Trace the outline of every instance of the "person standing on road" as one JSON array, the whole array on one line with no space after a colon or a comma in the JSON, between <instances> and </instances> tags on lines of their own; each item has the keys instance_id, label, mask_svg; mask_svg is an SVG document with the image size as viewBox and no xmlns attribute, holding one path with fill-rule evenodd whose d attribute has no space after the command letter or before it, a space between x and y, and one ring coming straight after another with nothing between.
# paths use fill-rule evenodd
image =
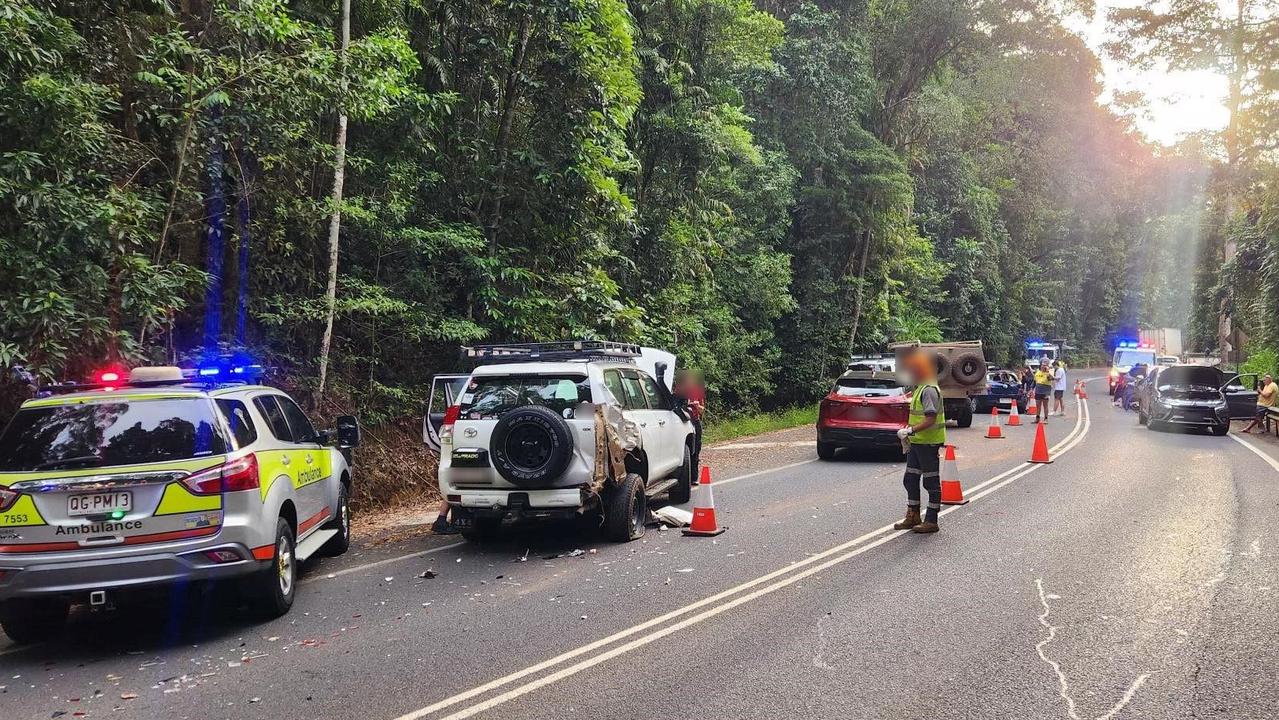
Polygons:
<instances>
[{"instance_id":1,"label":"person standing on road","mask_svg":"<svg viewBox=\"0 0 1279 720\"><path fill-rule=\"evenodd\" d=\"M1064 401L1064 394L1066 389L1067 379L1066 371L1064 363L1058 360L1054 372L1053 398L1054 414L1061 416L1065 416Z\"/></svg>"},{"instance_id":2,"label":"person standing on road","mask_svg":"<svg viewBox=\"0 0 1279 720\"><path fill-rule=\"evenodd\" d=\"M679 376L672 393L686 404L689 416L695 431L694 446L691 459L694 473L693 482L697 482L696 474L700 467L700 452L702 448L703 427L702 416L705 406L705 386L703 381L693 372L686 370Z\"/></svg>"},{"instance_id":3,"label":"person standing on road","mask_svg":"<svg viewBox=\"0 0 1279 720\"><path fill-rule=\"evenodd\" d=\"M938 514L941 505L940 468L940 451L946 441L944 406L936 378L937 370L936 360L927 353L916 349L903 356L904 368L914 387L909 406L908 425L898 431L898 437L909 444L903 481L907 495L907 506L905 518L893 526L900 530L909 529L916 533L934 533L938 531ZM926 511L921 519L921 482L928 495L928 503Z\"/></svg>"},{"instance_id":4,"label":"person standing on road","mask_svg":"<svg viewBox=\"0 0 1279 720\"><path fill-rule=\"evenodd\" d=\"M1047 359L1042 359L1039 368L1034 374L1034 389L1036 404L1036 415L1033 422L1038 423L1042 420L1046 422L1050 411L1048 400L1052 388L1053 378Z\"/></svg>"},{"instance_id":5,"label":"person standing on road","mask_svg":"<svg viewBox=\"0 0 1279 720\"><path fill-rule=\"evenodd\" d=\"M1279 399L1279 386L1275 383L1271 374L1267 373L1263 377L1257 400L1255 416L1252 421L1242 432L1250 433L1267 419L1270 408L1274 407Z\"/></svg>"}]
</instances>

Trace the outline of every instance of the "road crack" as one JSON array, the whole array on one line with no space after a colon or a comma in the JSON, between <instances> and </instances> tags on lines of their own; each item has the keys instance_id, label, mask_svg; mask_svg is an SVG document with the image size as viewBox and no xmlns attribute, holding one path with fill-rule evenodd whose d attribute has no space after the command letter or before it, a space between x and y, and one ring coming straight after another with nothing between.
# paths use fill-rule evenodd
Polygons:
<instances>
[{"instance_id":1,"label":"road crack","mask_svg":"<svg viewBox=\"0 0 1279 720\"><path fill-rule=\"evenodd\" d=\"M1040 658L1053 669L1058 681L1058 694L1066 705L1067 715L1070 720L1084 720L1078 715L1076 702L1071 695L1069 681L1058 662L1048 657L1044 649L1054 641L1059 627L1050 623L1048 619L1051 612L1051 607L1048 601L1059 597L1045 592L1042 578L1037 578L1035 582L1043 612L1038 617L1039 623L1048 631L1046 636L1037 643L1035 648ZM1095 720L1111 720L1129 704L1138 691L1149 677L1151 673L1143 673L1134 680L1123 695L1108 712L1095 718Z\"/></svg>"}]
</instances>

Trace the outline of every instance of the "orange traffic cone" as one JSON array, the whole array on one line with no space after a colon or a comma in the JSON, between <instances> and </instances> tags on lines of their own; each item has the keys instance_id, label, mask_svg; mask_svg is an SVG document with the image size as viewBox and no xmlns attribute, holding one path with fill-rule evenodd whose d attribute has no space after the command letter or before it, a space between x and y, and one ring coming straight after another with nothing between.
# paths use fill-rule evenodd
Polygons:
<instances>
[{"instance_id":1,"label":"orange traffic cone","mask_svg":"<svg viewBox=\"0 0 1279 720\"><path fill-rule=\"evenodd\" d=\"M999 422L999 415L997 407L992 407L991 412L990 423L985 437L989 439L1003 439L1002 428ZM1015 409L1015 401L1014 406Z\"/></svg>"},{"instance_id":2,"label":"orange traffic cone","mask_svg":"<svg viewBox=\"0 0 1279 720\"><path fill-rule=\"evenodd\" d=\"M1085 400L1087 399L1086 388L1084 381L1080 380L1078 383L1078 398Z\"/></svg>"},{"instance_id":3,"label":"orange traffic cone","mask_svg":"<svg viewBox=\"0 0 1279 720\"><path fill-rule=\"evenodd\" d=\"M1033 415L1037 414L1038 410L1037 403L1034 395L1032 394L1029 398L1028 402L1027 413Z\"/></svg>"},{"instance_id":4,"label":"orange traffic cone","mask_svg":"<svg viewBox=\"0 0 1279 720\"><path fill-rule=\"evenodd\" d=\"M1014 397L1007 423L1008 426L1021 426L1018 404Z\"/></svg>"},{"instance_id":5,"label":"orange traffic cone","mask_svg":"<svg viewBox=\"0 0 1279 720\"><path fill-rule=\"evenodd\" d=\"M1048 450L1044 423L1038 424L1030 462L1033 463L1051 463Z\"/></svg>"},{"instance_id":6,"label":"orange traffic cone","mask_svg":"<svg viewBox=\"0 0 1279 720\"><path fill-rule=\"evenodd\" d=\"M958 474L954 445L945 445L946 453L940 474L941 494L941 503L948 505L961 505L970 502L964 498Z\"/></svg>"},{"instance_id":7,"label":"orange traffic cone","mask_svg":"<svg viewBox=\"0 0 1279 720\"><path fill-rule=\"evenodd\" d=\"M723 533L725 529L717 525L709 467L703 466L701 470L699 482L697 486L697 497L694 503L691 525L683 530L683 535L694 536L714 536Z\"/></svg>"}]
</instances>

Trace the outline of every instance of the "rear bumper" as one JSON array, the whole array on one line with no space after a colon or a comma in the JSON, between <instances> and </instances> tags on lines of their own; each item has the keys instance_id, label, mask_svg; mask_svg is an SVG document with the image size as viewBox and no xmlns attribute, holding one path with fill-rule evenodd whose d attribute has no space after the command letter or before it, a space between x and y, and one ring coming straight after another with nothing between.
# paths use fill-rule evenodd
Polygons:
<instances>
[{"instance_id":1,"label":"rear bumper","mask_svg":"<svg viewBox=\"0 0 1279 720\"><path fill-rule=\"evenodd\" d=\"M889 430L876 428L826 428L818 427L817 432L817 442L833 444L842 447L880 448L900 448L900 441L896 433L896 429Z\"/></svg>"},{"instance_id":2,"label":"rear bumper","mask_svg":"<svg viewBox=\"0 0 1279 720\"><path fill-rule=\"evenodd\" d=\"M0 600L27 597L77 596L100 590L109 592L148 588L195 581L221 580L241 576L266 567L270 561L255 561L250 549L240 543L212 542L198 547L113 558L47 559L28 556L0 556ZM212 561L205 554L215 550L228 550L239 555L241 560L222 563Z\"/></svg>"},{"instance_id":3,"label":"rear bumper","mask_svg":"<svg viewBox=\"0 0 1279 720\"><path fill-rule=\"evenodd\" d=\"M513 522L573 518L583 509L583 494L580 488L566 489L524 490L465 490L459 495L449 495L449 503L454 509L454 520L464 527L472 518L504 518Z\"/></svg>"}]
</instances>

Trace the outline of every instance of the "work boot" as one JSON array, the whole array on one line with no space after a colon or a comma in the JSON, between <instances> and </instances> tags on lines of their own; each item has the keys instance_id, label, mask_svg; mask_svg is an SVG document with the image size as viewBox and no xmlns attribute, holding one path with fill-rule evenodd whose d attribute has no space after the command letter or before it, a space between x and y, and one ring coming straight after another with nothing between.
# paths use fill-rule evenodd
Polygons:
<instances>
[{"instance_id":1,"label":"work boot","mask_svg":"<svg viewBox=\"0 0 1279 720\"><path fill-rule=\"evenodd\" d=\"M913 528L921 524L921 520L920 509L915 506L908 506L904 519L894 524L894 529L900 530Z\"/></svg>"},{"instance_id":2,"label":"work boot","mask_svg":"<svg viewBox=\"0 0 1279 720\"><path fill-rule=\"evenodd\" d=\"M926 534L929 533L935 533L939 531L939 526L936 522L922 521L911 528L914 533Z\"/></svg>"}]
</instances>

